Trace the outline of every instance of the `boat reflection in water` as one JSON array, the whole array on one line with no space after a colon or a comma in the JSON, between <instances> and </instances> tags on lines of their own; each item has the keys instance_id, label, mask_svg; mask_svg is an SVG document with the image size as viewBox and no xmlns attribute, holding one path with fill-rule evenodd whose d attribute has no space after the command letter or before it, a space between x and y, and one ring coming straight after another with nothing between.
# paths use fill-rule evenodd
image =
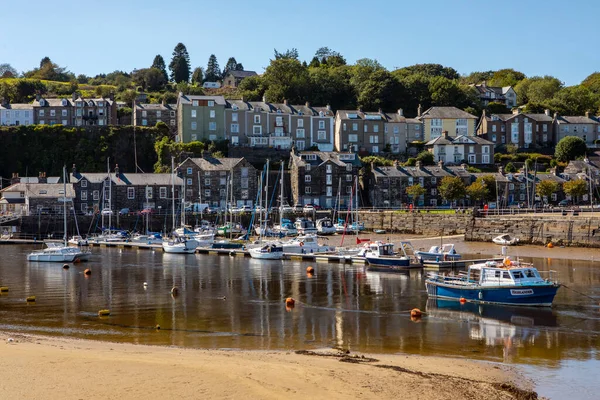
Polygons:
<instances>
[{"instance_id":1,"label":"boat reflection in water","mask_svg":"<svg viewBox=\"0 0 600 400\"><path fill-rule=\"evenodd\" d=\"M469 324L469 337L474 340L479 340L484 342L486 346L503 346L503 357L505 362L513 362L517 347L533 346L536 340L540 338L544 329L539 329L558 326L556 313L550 308L517 307L475 303L461 303L457 301L434 299L427 299L426 311L430 318L455 321Z\"/></svg>"}]
</instances>

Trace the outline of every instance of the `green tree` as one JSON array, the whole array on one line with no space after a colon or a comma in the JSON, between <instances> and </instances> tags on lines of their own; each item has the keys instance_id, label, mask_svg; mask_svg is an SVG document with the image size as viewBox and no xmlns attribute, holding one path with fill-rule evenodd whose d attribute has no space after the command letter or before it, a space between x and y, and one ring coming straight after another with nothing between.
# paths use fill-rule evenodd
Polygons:
<instances>
[{"instance_id":1,"label":"green tree","mask_svg":"<svg viewBox=\"0 0 600 400\"><path fill-rule=\"evenodd\" d=\"M526 78L525 74L522 73L513 69L500 69L502 70L495 71L492 77L488 82L488 86L496 86L500 87L509 86L515 86L517 83Z\"/></svg>"},{"instance_id":2,"label":"green tree","mask_svg":"<svg viewBox=\"0 0 600 400\"><path fill-rule=\"evenodd\" d=\"M488 115L493 114L501 114L509 112L509 111L505 103L499 102L491 102L487 105L486 110Z\"/></svg>"},{"instance_id":3,"label":"green tree","mask_svg":"<svg viewBox=\"0 0 600 400\"><path fill-rule=\"evenodd\" d=\"M588 89L594 93L599 94L600 94L600 72L594 72L583 80L581 84L581 85L588 88Z\"/></svg>"},{"instance_id":4,"label":"green tree","mask_svg":"<svg viewBox=\"0 0 600 400\"><path fill-rule=\"evenodd\" d=\"M227 62L223 70L222 76L223 78L231 71L243 71L243 66L240 62L239 64L234 57L230 57Z\"/></svg>"},{"instance_id":5,"label":"green tree","mask_svg":"<svg viewBox=\"0 0 600 400\"><path fill-rule=\"evenodd\" d=\"M560 188L558 183L554 181L548 180L543 180L536 184L536 193L542 198L550 199L552 194L557 192Z\"/></svg>"},{"instance_id":6,"label":"green tree","mask_svg":"<svg viewBox=\"0 0 600 400\"><path fill-rule=\"evenodd\" d=\"M163 89L167 82L164 77L164 75L159 69L155 68L144 68L146 69L134 70L132 73L132 79L135 84L142 87L146 91L158 91Z\"/></svg>"},{"instance_id":7,"label":"green tree","mask_svg":"<svg viewBox=\"0 0 600 400\"><path fill-rule=\"evenodd\" d=\"M509 154L514 155L516 154L518 150L518 146L516 144L512 143L508 143L506 146L506 152Z\"/></svg>"},{"instance_id":8,"label":"green tree","mask_svg":"<svg viewBox=\"0 0 600 400\"><path fill-rule=\"evenodd\" d=\"M517 171L515 166L514 166L512 162L510 162L506 164L504 168L504 171L508 173L515 173Z\"/></svg>"},{"instance_id":9,"label":"green tree","mask_svg":"<svg viewBox=\"0 0 600 400\"><path fill-rule=\"evenodd\" d=\"M183 82L189 82L190 78L190 64L188 51L183 43L178 43L175 47L173 52L172 59L171 63L169 65L169 69L171 72L171 80L176 83Z\"/></svg>"},{"instance_id":10,"label":"green tree","mask_svg":"<svg viewBox=\"0 0 600 400\"><path fill-rule=\"evenodd\" d=\"M162 56L160 55L156 55L150 68L154 68L160 70L163 75L164 81L167 82L169 81L168 76L166 69L166 64Z\"/></svg>"},{"instance_id":11,"label":"green tree","mask_svg":"<svg viewBox=\"0 0 600 400\"><path fill-rule=\"evenodd\" d=\"M466 76L462 77L461 76L461 81L465 84L480 84L484 82L486 82L492 79L494 72L495 71L483 71L481 72L473 72Z\"/></svg>"},{"instance_id":12,"label":"green tree","mask_svg":"<svg viewBox=\"0 0 600 400\"><path fill-rule=\"evenodd\" d=\"M558 161L563 162L567 162L578 158L584 156L587 150L586 144L581 138L574 136L567 136L560 140L555 149L555 157Z\"/></svg>"},{"instance_id":13,"label":"green tree","mask_svg":"<svg viewBox=\"0 0 600 400\"><path fill-rule=\"evenodd\" d=\"M544 104L554 97L557 92L563 87L563 83L557 78L550 76L538 77L540 76L534 76L536 77L527 78L520 81L514 88L517 94L517 100L518 104L525 104L529 103Z\"/></svg>"},{"instance_id":14,"label":"green tree","mask_svg":"<svg viewBox=\"0 0 600 400\"><path fill-rule=\"evenodd\" d=\"M333 110L344 109L351 109L356 108L356 96L353 88L350 83L350 75L351 68L346 66L331 68L309 68L310 90L310 100L313 104L320 105L330 104ZM247 79L241 82L244 83Z\"/></svg>"},{"instance_id":15,"label":"green tree","mask_svg":"<svg viewBox=\"0 0 600 400\"><path fill-rule=\"evenodd\" d=\"M304 103L309 96L310 86L310 79L308 69L301 62L294 58L280 58L272 61L266 69L262 77L262 81L266 87L265 94L269 101L276 102L281 102L286 99L293 103Z\"/></svg>"},{"instance_id":16,"label":"green tree","mask_svg":"<svg viewBox=\"0 0 600 400\"><path fill-rule=\"evenodd\" d=\"M403 98L403 88L398 80L393 77L389 72L383 69L377 69L365 80L361 81L355 88L357 95L357 102L360 107L366 110L388 109L395 109L399 98Z\"/></svg>"},{"instance_id":17,"label":"green tree","mask_svg":"<svg viewBox=\"0 0 600 400\"><path fill-rule=\"evenodd\" d=\"M208 61L206 70L205 71L205 75L204 80L208 82L215 82L221 79L221 72L216 56L213 54L211 54Z\"/></svg>"},{"instance_id":18,"label":"green tree","mask_svg":"<svg viewBox=\"0 0 600 400\"><path fill-rule=\"evenodd\" d=\"M196 67L193 72L191 80L193 84L200 85L203 83L204 79L204 71L202 67Z\"/></svg>"},{"instance_id":19,"label":"green tree","mask_svg":"<svg viewBox=\"0 0 600 400\"><path fill-rule=\"evenodd\" d=\"M454 68L448 67L438 64L418 64L414 65L395 70L394 73L398 78L405 77L410 75L421 74L428 77L443 77L452 80L456 80L460 78L459 74Z\"/></svg>"},{"instance_id":20,"label":"green tree","mask_svg":"<svg viewBox=\"0 0 600 400\"><path fill-rule=\"evenodd\" d=\"M65 69L67 68L60 67L56 64L51 61L48 57L44 57L40 63L40 67L33 70L24 73L23 76L27 78L53 81L68 82L76 77L73 74Z\"/></svg>"},{"instance_id":21,"label":"green tree","mask_svg":"<svg viewBox=\"0 0 600 400\"><path fill-rule=\"evenodd\" d=\"M413 206L415 205L415 201L421 196L425 194L426 191L427 190L418 184L410 186L409 186L405 188L406 193L411 199Z\"/></svg>"},{"instance_id":22,"label":"green tree","mask_svg":"<svg viewBox=\"0 0 600 400\"><path fill-rule=\"evenodd\" d=\"M286 59L291 59L298 60L299 54L298 56L298 52L296 48L292 48L292 49L285 50L287 51L281 53L274 49L274 54L275 60Z\"/></svg>"},{"instance_id":23,"label":"green tree","mask_svg":"<svg viewBox=\"0 0 600 400\"><path fill-rule=\"evenodd\" d=\"M260 76L253 76L243 79L238 87L238 94L248 101L260 101L262 98L266 90L263 78Z\"/></svg>"},{"instance_id":24,"label":"green tree","mask_svg":"<svg viewBox=\"0 0 600 400\"><path fill-rule=\"evenodd\" d=\"M482 183L487 189L486 195L484 199L489 202L492 201L497 201L497 191L496 178L492 174L478 177L476 181Z\"/></svg>"},{"instance_id":25,"label":"green tree","mask_svg":"<svg viewBox=\"0 0 600 400\"><path fill-rule=\"evenodd\" d=\"M568 181L563 184L563 191L572 198L576 200L581 196L587 193L588 185L586 181L581 179L574 180Z\"/></svg>"},{"instance_id":26,"label":"green tree","mask_svg":"<svg viewBox=\"0 0 600 400\"><path fill-rule=\"evenodd\" d=\"M466 187L466 193L472 201L477 202L485 200L489 197L489 190L484 181L477 180L470 185Z\"/></svg>"},{"instance_id":27,"label":"green tree","mask_svg":"<svg viewBox=\"0 0 600 400\"><path fill-rule=\"evenodd\" d=\"M0 78L14 78L18 76L18 74L17 70L7 63L4 63L0 64Z\"/></svg>"},{"instance_id":28,"label":"green tree","mask_svg":"<svg viewBox=\"0 0 600 400\"><path fill-rule=\"evenodd\" d=\"M417 155L416 160L421 162L424 166L430 165L434 165L435 164L434 157L433 153L426 150L424 150Z\"/></svg>"},{"instance_id":29,"label":"green tree","mask_svg":"<svg viewBox=\"0 0 600 400\"><path fill-rule=\"evenodd\" d=\"M448 201L457 201L464 198L466 194L466 190L465 185L463 181L460 177L456 177L446 176L441 181L438 186L438 191L440 195L443 198Z\"/></svg>"},{"instance_id":30,"label":"green tree","mask_svg":"<svg viewBox=\"0 0 600 400\"><path fill-rule=\"evenodd\" d=\"M582 85L567 87L559 91L549 102L549 107L561 115L583 115L588 111L595 112L600 104L600 95L594 93L589 89Z\"/></svg>"}]
</instances>

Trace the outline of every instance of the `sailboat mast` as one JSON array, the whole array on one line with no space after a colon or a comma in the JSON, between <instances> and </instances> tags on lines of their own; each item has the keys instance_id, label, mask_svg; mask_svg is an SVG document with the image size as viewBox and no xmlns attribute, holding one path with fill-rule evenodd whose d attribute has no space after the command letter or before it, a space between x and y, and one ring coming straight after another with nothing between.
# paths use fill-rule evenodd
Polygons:
<instances>
[{"instance_id":1,"label":"sailboat mast","mask_svg":"<svg viewBox=\"0 0 600 400\"><path fill-rule=\"evenodd\" d=\"M266 182L264 190L265 204L264 208L265 208L264 228L265 234L266 232L268 216L269 197L268 195L269 175L269 168L270 164L269 159L267 159L266 168L266 176L265 180Z\"/></svg>"},{"instance_id":2,"label":"sailboat mast","mask_svg":"<svg viewBox=\"0 0 600 400\"><path fill-rule=\"evenodd\" d=\"M197 174L198 184L198 201L200 209L201 219L202 220L203 218L203 213L204 209L201 204L202 204L201 189L201 183L200 172L199 170Z\"/></svg>"},{"instance_id":3,"label":"sailboat mast","mask_svg":"<svg viewBox=\"0 0 600 400\"><path fill-rule=\"evenodd\" d=\"M172 232L176 231L175 230L176 217L175 216L175 194L174 190L175 186L174 171L174 157L172 157L171 163L171 167L172 193Z\"/></svg>"},{"instance_id":4,"label":"sailboat mast","mask_svg":"<svg viewBox=\"0 0 600 400\"><path fill-rule=\"evenodd\" d=\"M185 197L186 179L182 178L181 207L181 226L184 227L185 225Z\"/></svg>"},{"instance_id":5,"label":"sailboat mast","mask_svg":"<svg viewBox=\"0 0 600 400\"><path fill-rule=\"evenodd\" d=\"M108 175L109 195L109 228L109 232L111 231L112 223L112 182L110 170L110 164L109 162L110 158L107 158L107 169Z\"/></svg>"},{"instance_id":6,"label":"sailboat mast","mask_svg":"<svg viewBox=\"0 0 600 400\"><path fill-rule=\"evenodd\" d=\"M146 213L145 218L146 216L146 230L145 234L147 235L149 232L149 227L148 229L149 223L149 213ZM146 184L145 193L146 204L144 208L149 208L148 201L148 187Z\"/></svg>"},{"instance_id":7,"label":"sailboat mast","mask_svg":"<svg viewBox=\"0 0 600 400\"><path fill-rule=\"evenodd\" d=\"M66 164L63 168L63 209L64 235L63 239L65 248L67 245L67 213L66 215L67 210L66 203L67 203L66 198Z\"/></svg>"},{"instance_id":8,"label":"sailboat mast","mask_svg":"<svg viewBox=\"0 0 600 400\"><path fill-rule=\"evenodd\" d=\"M281 235L282 224L283 218L283 209L284 189L283 185L284 183L284 165L282 160L281 165L280 188L280 202L279 223L279 231Z\"/></svg>"}]
</instances>

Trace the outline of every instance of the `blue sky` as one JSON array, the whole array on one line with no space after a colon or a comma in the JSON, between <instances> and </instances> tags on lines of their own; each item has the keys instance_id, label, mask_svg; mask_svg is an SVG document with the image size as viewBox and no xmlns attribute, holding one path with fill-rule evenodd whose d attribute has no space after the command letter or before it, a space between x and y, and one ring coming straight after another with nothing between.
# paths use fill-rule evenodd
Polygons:
<instances>
[{"instance_id":1,"label":"blue sky","mask_svg":"<svg viewBox=\"0 0 600 400\"><path fill-rule=\"evenodd\" d=\"M168 64L177 42L184 42L190 55L192 67L205 66L211 53L215 53L222 68L231 55L249 69L262 73L272 57L274 49L298 48L301 59L310 60L319 47L326 46L343 54L351 64L360 58L375 58L389 70L418 63L438 63L455 68L462 74L476 71L514 68L528 75L553 75L570 85L577 84L590 74L600 69L600 51L596 48L600 30L597 20L600 4L597 0L580 0L569 2L553 0L490 1L470 0L389 1L321 0L284 1L264 0L259 1L143 0L63 1L59 3L37 0L30 0L25 8L23 2L4 0L1 8L0 63L8 62L21 72L39 65L40 58L46 56L77 74L95 75L99 73L148 67L156 54L161 54Z\"/></svg>"}]
</instances>

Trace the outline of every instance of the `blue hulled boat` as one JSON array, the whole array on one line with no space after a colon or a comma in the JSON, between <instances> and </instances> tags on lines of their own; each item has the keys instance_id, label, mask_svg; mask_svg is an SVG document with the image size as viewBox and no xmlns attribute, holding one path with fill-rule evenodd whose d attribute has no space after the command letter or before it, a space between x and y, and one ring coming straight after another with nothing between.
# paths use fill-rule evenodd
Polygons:
<instances>
[{"instance_id":1,"label":"blue hulled boat","mask_svg":"<svg viewBox=\"0 0 600 400\"><path fill-rule=\"evenodd\" d=\"M560 284L555 279L556 271L549 271L547 279L542 278L537 269L531 264L512 261L507 257L503 262L489 261L470 265L467 273L456 276L447 276L436 273L431 273L425 283L429 297L447 299L463 300L471 302L510 305L533 306L551 306Z\"/></svg>"}]
</instances>

